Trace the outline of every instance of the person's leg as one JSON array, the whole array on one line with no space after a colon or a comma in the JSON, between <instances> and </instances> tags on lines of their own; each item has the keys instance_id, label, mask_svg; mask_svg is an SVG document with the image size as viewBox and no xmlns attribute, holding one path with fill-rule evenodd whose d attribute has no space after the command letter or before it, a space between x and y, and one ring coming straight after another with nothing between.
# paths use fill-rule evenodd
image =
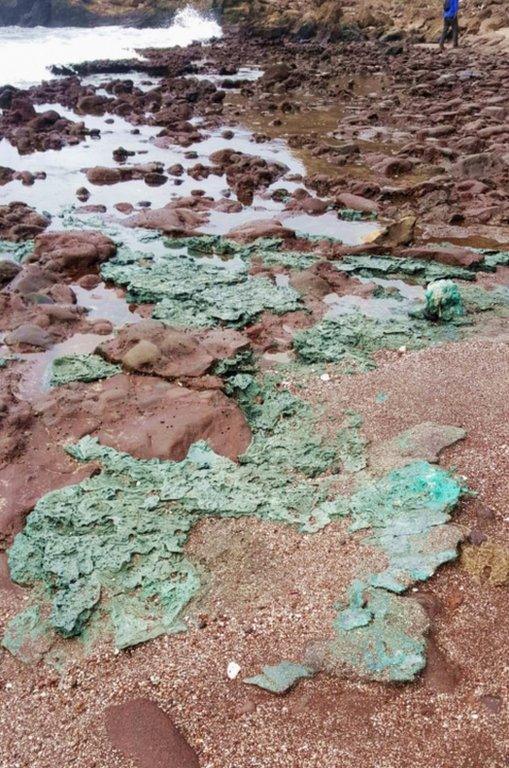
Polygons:
<instances>
[{"instance_id":1,"label":"person's leg","mask_svg":"<svg viewBox=\"0 0 509 768\"><path fill-rule=\"evenodd\" d=\"M449 21L448 19L444 19L442 33L439 44L440 46L440 50L443 50L445 41L446 41L449 29Z\"/></svg>"},{"instance_id":2,"label":"person's leg","mask_svg":"<svg viewBox=\"0 0 509 768\"><path fill-rule=\"evenodd\" d=\"M453 43L453 47L457 48L458 46L459 34L459 27L458 16L453 19L452 27Z\"/></svg>"}]
</instances>

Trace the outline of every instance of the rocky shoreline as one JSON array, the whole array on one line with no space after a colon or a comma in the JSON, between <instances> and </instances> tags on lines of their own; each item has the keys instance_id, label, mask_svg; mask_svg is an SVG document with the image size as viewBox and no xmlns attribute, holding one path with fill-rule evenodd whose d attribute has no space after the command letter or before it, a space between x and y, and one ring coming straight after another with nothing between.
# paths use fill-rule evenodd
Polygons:
<instances>
[{"instance_id":1,"label":"rocky shoreline","mask_svg":"<svg viewBox=\"0 0 509 768\"><path fill-rule=\"evenodd\" d=\"M140 766L145 767L405 766L507 764L506 606L509 565L506 516L509 276L509 66L495 48L469 46L444 54L399 32L374 39L297 42L280 31L277 41L230 32L209 44L145 52L142 60L88 62L32 88L0 87L0 140L12 164L0 167L1 346L0 533L5 550L0 561L1 676L0 719L8 765Z\"/></svg>"}]
</instances>

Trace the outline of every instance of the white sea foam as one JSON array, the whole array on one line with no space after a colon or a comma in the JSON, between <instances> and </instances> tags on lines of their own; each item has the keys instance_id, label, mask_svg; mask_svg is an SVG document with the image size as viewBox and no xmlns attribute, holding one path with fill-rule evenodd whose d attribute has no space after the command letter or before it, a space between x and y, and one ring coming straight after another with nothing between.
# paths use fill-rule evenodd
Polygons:
<instances>
[{"instance_id":1,"label":"white sea foam","mask_svg":"<svg viewBox=\"0 0 509 768\"><path fill-rule=\"evenodd\" d=\"M14 26L0 28L0 85L8 83L20 87L25 87L51 77L48 67L55 63L63 65L104 58L114 60L135 57L137 48L156 47L185 46L194 41L204 41L221 34L221 29L215 20L201 16L195 9L188 7L176 14L173 24L164 28L146 28L142 29L114 26L87 28L64 27L60 28L26 28Z\"/></svg>"}]
</instances>

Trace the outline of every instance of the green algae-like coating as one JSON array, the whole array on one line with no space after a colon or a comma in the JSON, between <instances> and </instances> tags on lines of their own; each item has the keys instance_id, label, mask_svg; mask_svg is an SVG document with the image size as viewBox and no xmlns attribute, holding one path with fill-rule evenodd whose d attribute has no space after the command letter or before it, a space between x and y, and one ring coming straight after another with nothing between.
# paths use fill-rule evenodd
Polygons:
<instances>
[{"instance_id":1,"label":"green algae-like coating","mask_svg":"<svg viewBox=\"0 0 509 768\"><path fill-rule=\"evenodd\" d=\"M343 610L333 624L337 635L328 645L324 654L323 667L329 671L341 672L358 677L385 682L400 682L412 680L424 668L426 661L425 652L426 644L425 639L428 623L424 610L416 599L397 596L385 590L366 587L363 592L365 607L363 611L362 621L349 621ZM345 609L359 612L361 609Z\"/></svg>"},{"instance_id":2,"label":"green algae-like coating","mask_svg":"<svg viewBox=\"0 0 509 768\"><path fill-rule=\"evenodd\" d=\"M313 676L313 672L310 668L300 664L285 660L274 666L264 666L261 673L255 676L244 679L245 683L262 688L272 693L281 694L286 692L300 680L305 678L309 678Z\"/></svg>"},{"instance_id":3,"label":"green algae-like coating","mask_svg":"<svg viewBox=\"0 0 509 768\"><path fill-rule=\"evenodd\" d=\"M173 326L206 327L225 325L230 327L241 328L256 320L261 313L266 310L281 314L299 309L301 305L300 296L296 290L286 286L278 286L265 276L251 277L244 263L217 263L211 259L195 256L190 253L184 254L169 249L157 258L147 258L147 254L122 252L101 267L102 278L127 287L129 300L138 303L154 303L153 317Z\"/></svg>"},{"instance_id":4,"label":"green algae-like coating","mask_svg":"<svg viewBox=\"0 0 509 768\"><path fill-rule=\"evenodd\" d=\"M90 382L111 377L121 372L121 367L108 362L98 355L92 354L72 354L74 355L63 356L55 359L52 364L50 383L51 386L60 386L75 381Z\"/></svg>"},{"instance_id":5,"label":"green algae-like coating","mask_svg":"<svg viewBox=\"0 0 509 768\"><path fill-rule=\"evenodd\" d=\"M417 349L437 343L460 339L459 329L452 325L439 325L415 318L405 317L389 318L384 320L367 317L358 312L333 318L327 318L311 328L298 332L294 339L294 347L300 360L306 363L355 361L362 370L369 370L376 366L372 354L383 349L397 349L402 346Z\"/></svg>"}]
</instances>

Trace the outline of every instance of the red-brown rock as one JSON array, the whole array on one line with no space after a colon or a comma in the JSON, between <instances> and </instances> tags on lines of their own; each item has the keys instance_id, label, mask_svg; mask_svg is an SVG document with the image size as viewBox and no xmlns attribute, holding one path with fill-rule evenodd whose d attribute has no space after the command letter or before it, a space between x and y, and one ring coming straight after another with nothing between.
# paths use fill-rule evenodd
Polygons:
<instances>
[{"instance_id":1,"label":"red-brown rock","mask_svg":"<svg viewBox=\"0 0 509 768\"><path fill-rule=\"evenodd\" d=\"M87 269L105 261L114 255L116 251L116 245L110 238L99 232L91 230L76 231L70 230L63 232L53 232L38 236L35 241L34 253L29 257L28 261L35 262L54 271L59 271L69 268Z\"/></svg>"},{"instance_id":2,"label":"red-brown rock","mask_svg":"<svg viewBox=\"0 0 509 768\"><path fill-rule=\"evenodd\" d=\"M4 206L0 206L0 238L6 240L17 242L23 241L34 237L45 230L50 223L47 218L39 214L32 208L21 202L13 202Z\"/></svg>"},{"instance_id":3,"label":"red-brown rock","mask_svg":"<svg viewBox=\"0 0 509 768\"><path fill-rule=\"evenodd\" d=\"M210 371L214 364L219 360L232 357L249 347L249 340L240 333L232 329L215 329L203 331L194 331L172 328L154 320L147 320L123 328L115 338L102 344L97 351L107 359L124 365L127 369L156 375L170 379L186 377L199 377Z\"/></svg>"},{"instance_id":4,"label":"red-brown rock","mask_svg":"<svg viewBox=\"0 0 509 768\"><path fill-rule=\"evenodd\" d=\"M273 219L262 219L258 220L250 221L232 229L227 233L227 237L234 239L241 242L250 242L259 238L279 237L284 239L295 237L295 231L283 225L279 220Z\"/></svg>"},{"instance_id":5,"label":"red-brown rock","mask_svg":"<svg viewBox=\"0 0 509 768\"><path fill-rule=\"evenodd\" d=\"M128 759L141 768L199 768L198 756L174 724L170 717L154 702L145 698L139 698L108 708L105 713L106 730L112 745Z\"/></svg>"}]
</instances>

